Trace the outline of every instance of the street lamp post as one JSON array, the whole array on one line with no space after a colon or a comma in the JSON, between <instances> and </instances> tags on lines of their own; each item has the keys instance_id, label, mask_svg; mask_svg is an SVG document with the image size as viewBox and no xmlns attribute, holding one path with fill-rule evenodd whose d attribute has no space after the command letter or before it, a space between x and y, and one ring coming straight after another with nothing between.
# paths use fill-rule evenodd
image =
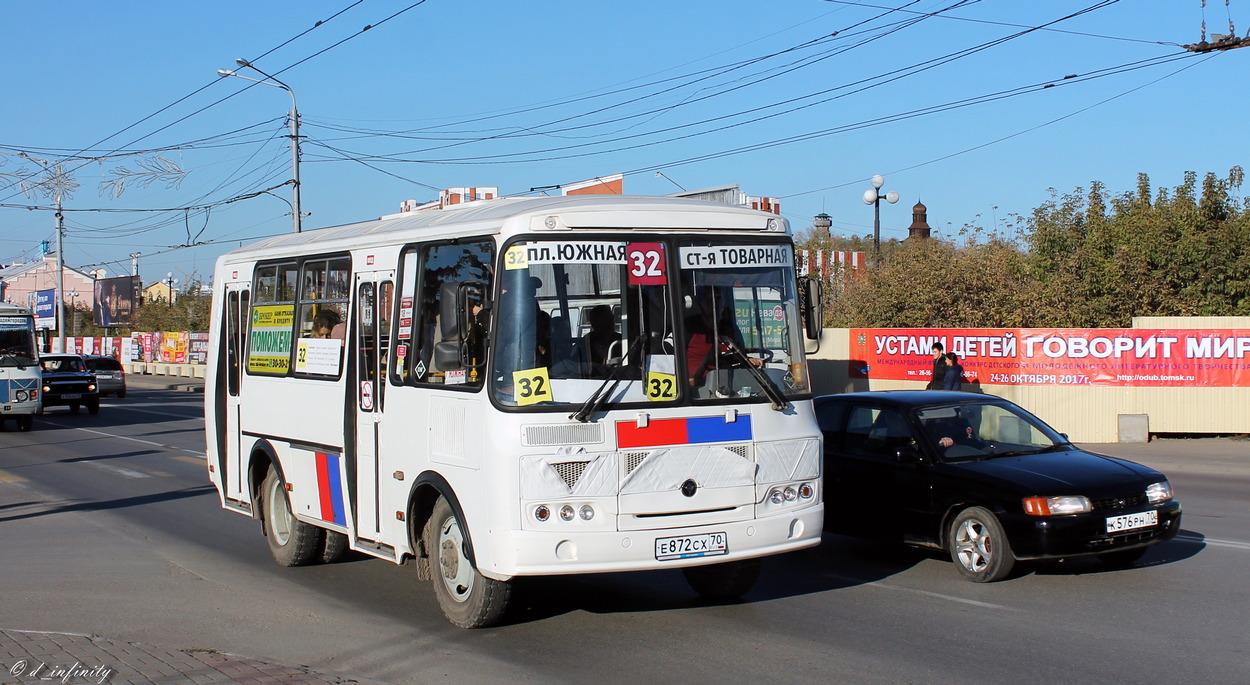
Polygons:
<instances>
[{"instance_id":1,"label":"street lamp post","mask_svg":"<svg viewBox=\"0 0 1250 685\"><path fill-rule=\"evenodd\" d=\"M178 281L178 279L173 278L172 272L167 272L166 282L168 285L168 307L172 308L174 296L174 288Z\"/></svg>"},{"instance_id":2,"label":"street lamp post","mask_svg":"<svg viewBox=\"0 0 1250 685\"><path fill-rule=\"evenodd\" d=\"M289 93L292 103L289 120L292 156L292 183L293 187L292 196L293 232L298 233L302 231L302 219L299 162L300 155L299 142L299 118L295 94L290 87L275 77L266 73L247 60L240 58L235 60L239 67L252 69L269 80L256 79L241 75L232 70L218 69L217 73L221 78L232 76L253 82L283 89Z\"/></svg>"},{"instance_id":3,"label":"street lamp post","mask_svg":"<svg viewBox=\"0 0 1250 685\"><path fill-rule=\"evenodd\" d=\"M73 318L73 333L76 337L78 335L79 321L78 313L76 305L76 300L79 294L76 288L73 288L69 294L71 297L71 315Z\"/></svg>"},{"instance_id":4,"label":"street lamp post","mask_svg":"<svg viewBox=\"0 0 1250 685\"><path fill-rule=\"evenodd\" d=\"M873 176L871 180L874 189L864 191L863 202L874 207L874 261L879 267L880 249L880 221L879 202L883 199L892 204L896 203L899 199L899 194L895 191L889 191L883 195L878 193L884 184L884 177L879 174Z\"/></svg>"}]
</instances>

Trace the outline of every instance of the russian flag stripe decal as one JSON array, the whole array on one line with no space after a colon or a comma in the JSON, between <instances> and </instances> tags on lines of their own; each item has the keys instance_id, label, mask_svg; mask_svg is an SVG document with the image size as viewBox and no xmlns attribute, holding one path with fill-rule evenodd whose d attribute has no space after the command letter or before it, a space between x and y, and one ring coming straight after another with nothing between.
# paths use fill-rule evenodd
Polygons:
<instances>
[{"instance_id":1,"label":"russian flag stripe decal","mask_svg":"<svg viewBox=\"0 0 1250 685\"><path fill-rule=\"evenodd\" d=\"M336 455L318 452L316 458L317 479L319 492L320 508L320 516L322 520L340 525L346 525L346 521L340 465L340 457Z\"/></svg>"},{"instance_id":2,"label":"russian flag stripe decal","mask_svg":"<svg viewBox=\"0 0 1250 685\"><path fill-rule=\"evenodd\" d=\"M617 442L620 449L640 447L711 443L748 440L752 438L750 415L739 415L734 423L726 422L724 416L651 420L646 428L638 428L636 421L620 421L616 423Z\"/></svg>"}]
</instances>

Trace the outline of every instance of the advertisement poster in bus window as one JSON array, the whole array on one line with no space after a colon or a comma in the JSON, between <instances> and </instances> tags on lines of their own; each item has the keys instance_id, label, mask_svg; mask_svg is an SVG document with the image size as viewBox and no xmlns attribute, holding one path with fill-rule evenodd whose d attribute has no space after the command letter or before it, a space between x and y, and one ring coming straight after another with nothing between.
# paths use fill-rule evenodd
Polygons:
<instances>
[{"instance_id":1,"label":"advertisement poster in bus window","mask_svg":"<svg viewBox=\"0 0 1250 685\"><path fill-rule=\"evenodd\" d=\"M247 365L249 372L279 374L285 373L289 368L292 339L292 329L294 317L294 305L258 305L253 308L248 351Z\"/></svg>"}]
</instances>

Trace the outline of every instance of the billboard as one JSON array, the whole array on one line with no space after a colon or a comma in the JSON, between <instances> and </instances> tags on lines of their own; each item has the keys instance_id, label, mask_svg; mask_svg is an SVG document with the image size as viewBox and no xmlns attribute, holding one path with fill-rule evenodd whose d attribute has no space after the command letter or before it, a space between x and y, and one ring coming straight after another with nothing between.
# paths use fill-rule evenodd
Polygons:
<instances>
[{"instance_id":1,"label":"billboard","mask_svg":"<svg viewBox=\"0 0 1250 685\"><path fill-rule=\"evenodd\" d=\"M96 326L106 327L131 324L136 306L139 300L141 283L139 276L126 276L106 279L96 279L94 286L93 311L93 321Z\"/></svg>"},{"instance_id":2,"label":"billboard","mask_svg":"<svg viewBox=\"0 0 1250 685\"><path fill-rule=\"evenodd\" d=\"M35 326L37 330L51 330L57 328L56 289L51 289L35 291L32 309L35 320Z\"/></svg>"},{"instance_id":3,"label":"billboard","mask_svg":"<svg viewBox=\"0 0 1250 685\"><path fill-rule=\"evenodd\" d=\"M1086 385L1132 387L1250 387L1250 330L1240 329L850 329L851 378L928 381L932 371L931 344L939 341L947 351L959 353L966 382L1003 385Z\"/></svg>"}]
</instances>

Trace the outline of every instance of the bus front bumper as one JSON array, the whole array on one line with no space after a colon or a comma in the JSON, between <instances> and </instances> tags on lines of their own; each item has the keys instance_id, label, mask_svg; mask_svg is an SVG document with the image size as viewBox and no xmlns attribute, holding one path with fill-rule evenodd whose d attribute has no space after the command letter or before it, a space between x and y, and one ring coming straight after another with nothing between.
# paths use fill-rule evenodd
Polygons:
<instances>
[{"instance_id":1,"label":"bus front bumper","mask_svg":"<svg viewBox=\"0 0 1250 685\"><path fill-rule=\"evenodd\" d=\"M492 550L478 550L478 570L487 577L505 581L515 577L651 570L720 563L784 553L819 545L824 510L823 503L799 510L767 517L727 523L655 530L589 531L566 534L556 531L515 531L495 538Z\"/></svg>"}]
</instances>

